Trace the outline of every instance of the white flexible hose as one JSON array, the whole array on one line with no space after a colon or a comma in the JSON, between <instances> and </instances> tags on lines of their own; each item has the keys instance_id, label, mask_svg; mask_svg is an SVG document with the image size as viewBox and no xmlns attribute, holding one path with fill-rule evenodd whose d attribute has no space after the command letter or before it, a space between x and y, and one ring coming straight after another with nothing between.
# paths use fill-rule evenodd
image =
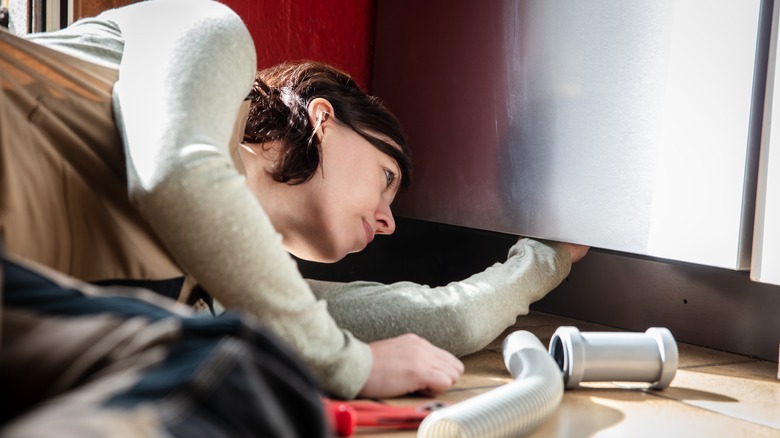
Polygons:
<instances>
[{"instance_id":1,"label":"white flexible hose","mask_svg":"<svg viewBox=\"0 0 780 438\"><path fill-rule=\"evenodd\" d=\"M564 387L560 368L537 337L526 331L516 331L505 338L502 347L505 365L515 380L497 388L430 414L424 419L416 436L426 438L455 437L465 438L469 437L482 438L517 437L529 433L545 420L557 407L562 399Z\"/></svg>"}]
</instances>

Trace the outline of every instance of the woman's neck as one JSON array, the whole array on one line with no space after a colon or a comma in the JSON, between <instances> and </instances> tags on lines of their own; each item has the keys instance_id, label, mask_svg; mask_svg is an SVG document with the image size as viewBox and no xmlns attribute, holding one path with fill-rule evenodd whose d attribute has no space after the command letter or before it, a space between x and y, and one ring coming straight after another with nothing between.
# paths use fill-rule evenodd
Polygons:
<instances>
[{"instance_id":1,"label":"woman's neck","mask_svg":"<svg viewBox=\"0 0 780 438\"><path fill-rule=\"evenodd\" d=\"M246 173L246 184L268 216L276 230L282 235L285 246L289 246L290 241L295 239L296 222L300 219L301 204L304 200L301 193L294 193L300 191L301 187L275 181L271 175L281 146L276 141L262 144L241 144L239 153Z\"/></svg>"}]
</instances>

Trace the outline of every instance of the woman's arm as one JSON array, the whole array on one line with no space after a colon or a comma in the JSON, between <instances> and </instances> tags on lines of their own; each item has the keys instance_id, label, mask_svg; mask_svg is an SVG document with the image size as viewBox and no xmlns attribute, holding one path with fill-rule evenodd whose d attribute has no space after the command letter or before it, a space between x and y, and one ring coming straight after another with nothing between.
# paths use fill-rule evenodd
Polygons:
<instances>
[{"instance_id":1,"label":"woman's arm","mask_svg":"<svg viewBox=\"0 0 780 438\"><path fill-rule=\"evenodd\" d=\"M280 237L232 164L228 152L228 143L240 105L248 92L255 75L255 52L253 42L241 19L226 7L216 2L200 0L154 0L103 13L103 18L117 23L124 40L124 48L114 95L114 107L126 148L130 197L141 213L181 266L226 307L243 309L253 314L297 351L315 372L328 391L342 397L353 397L367 380L372 361L370 348L338 327L326 311L324 302L316 300L282 245Z\"/></svg>"},{"instance_id":2,"label":"woman's arm","mask_svg":"<svg viewBox=\"0 0 780 438\"><path fill-rule=\"evenodd\" d=\"M434 288L409 282L386 284L366 282L339 283L308 280L315 294L328 302L328 310L340 326L349 330L360 339L366 342L399 335L410 331L457 356L468 354L482 349L516 321L517 316L528 313L530 304L540 299L558 285L569 273L572 260L576 261L584 255L586 248L559 243L545 243L529 239L521 239L510 249L508 259L464 280Z\"/></svg>"}]
</instances>

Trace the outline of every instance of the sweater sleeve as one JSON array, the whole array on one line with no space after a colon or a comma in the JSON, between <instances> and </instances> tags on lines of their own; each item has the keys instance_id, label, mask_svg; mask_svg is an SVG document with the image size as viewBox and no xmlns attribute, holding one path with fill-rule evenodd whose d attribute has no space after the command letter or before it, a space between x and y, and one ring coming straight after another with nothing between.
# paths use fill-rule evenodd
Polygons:
<instances>
[{"instance_id":1,"label":"sweater sleeve","mask_svg":"<svg viewBox=\"0 0 780 438\"><path fill-rule=\"evenodd\" d=\"M387 285L373 282L359 282L343 283L308 280L316 295L328 301L328 309L341 327L348 329L360 339L367 342L413 332L457 356L473 353L485 347L516 321L517 316L527 314L530 304L540 299L557 286L569 273L571 266L570 253L559 243L546 243L529 239L521 239L510 249L507 261L493 266L464 280L433 288L409 282L400 282Z\"/></svg>"},{"instance_id":2,"label":"sweater sleeve","mask_svg":"<svg viewBox=\"0 0 780 438\"><path fill-rule=\"evenodd\" d=\"M347 399L355 396L366 382L372 361L369 347L338 327L329 314L324 301L317 301L282 244L281 238L231 162L228 144L239 109L254 80L256 65L254 43L240 18L227 7L211 0L153 0L109 11L101 17L117 24L125 43L114 93L114 110L125 145L130 198L182 268L227 308L247 310L292 347L312 369L327 392Z\"/></svg>"}]
</instances>

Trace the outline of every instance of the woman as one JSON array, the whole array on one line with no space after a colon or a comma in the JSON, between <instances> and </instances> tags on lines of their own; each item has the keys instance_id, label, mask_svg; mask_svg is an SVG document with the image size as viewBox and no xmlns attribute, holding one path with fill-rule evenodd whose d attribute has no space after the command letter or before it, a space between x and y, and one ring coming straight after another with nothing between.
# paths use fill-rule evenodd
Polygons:
<instances>
[{"instance_id":1,"label":"woman","mask_svg":"<svg viewBox=\"0 0 780 438\"><path fill-rule=\"evenodd\" d=\"M248 186L282 236L285 249L303 259L330 263L365 248L377 234L390 234L396 229L390 206L396 194L411 183L411 165L406 138L395 117L374 97L366 95L348 75L329 66L312 62L282 64L259 72L251 93L251 104L238 162L244 165ZM578 245L543 243L522 239L511 251L509 260L463 281L435 289L407 282L388 285L364 282L344 284L308 281L316 297L327 301L329 314L309 315L310 318L335 319L341 329L346 328L366 342L392 338L412 332L459 356L479 350L494 339L520 315L528 312L528 305L556 286L568 272L568 260L577 261L588 250ZM383 355L382 362L397 370L408 357L394 354L388 357L372 345L374 357ZM405 386L405 381L386 379L381 385L396 385L398 392L421 389L443 390L450 385L422 387ZM373 396L381 391L369 382L360 395ZM264 312L261 307L252 313ZM271 314L262 320L274 319Z\"/></svg>"},{"instance_id":2,"label":"woman","mask_svg":"<svg viewBox=\"0 0 780 438\"><path fill-rule=\"evenodd\" d=\"M505 263L446 288L424 291L426 287L402 282L395 285L306 283L286 251L311 260L332 261L364 248L376 234L391 234L395 226L389 207L399 187L409 183L408 146L395 120L375 99L365 95L344 74L318 64L289 64L256 74L254 44L239 17L221 4L212 1L153 0L110 11L55 33L32 36L30 40L58 51L43 57L69 56L62 69L44 77L47 92L32 99L21 115L42 121L33 140L36 147L17 147L5 140L0 227L10 253L51 267L82 280L107 282L144 280L146 286L178 295L178 278L185 277L181 301L197 283L227 308L250 312L298 353L328 393L340 397L388 397L419 390L441 392L453 385L464 369L454 355L476 350L494 338L533 302L555 287L586 248L520 240ZM74 89L66 66L83 63L91 78ZM230 138L246 120L246 141L240 146ZM244 100L253 85L248 119L243 116ZM451 315L442 329L442 319L429 315ZM489 314L501 306L501 319ZM360 341L344 327L360 333Z\"/></svg>"}]
</instances>

